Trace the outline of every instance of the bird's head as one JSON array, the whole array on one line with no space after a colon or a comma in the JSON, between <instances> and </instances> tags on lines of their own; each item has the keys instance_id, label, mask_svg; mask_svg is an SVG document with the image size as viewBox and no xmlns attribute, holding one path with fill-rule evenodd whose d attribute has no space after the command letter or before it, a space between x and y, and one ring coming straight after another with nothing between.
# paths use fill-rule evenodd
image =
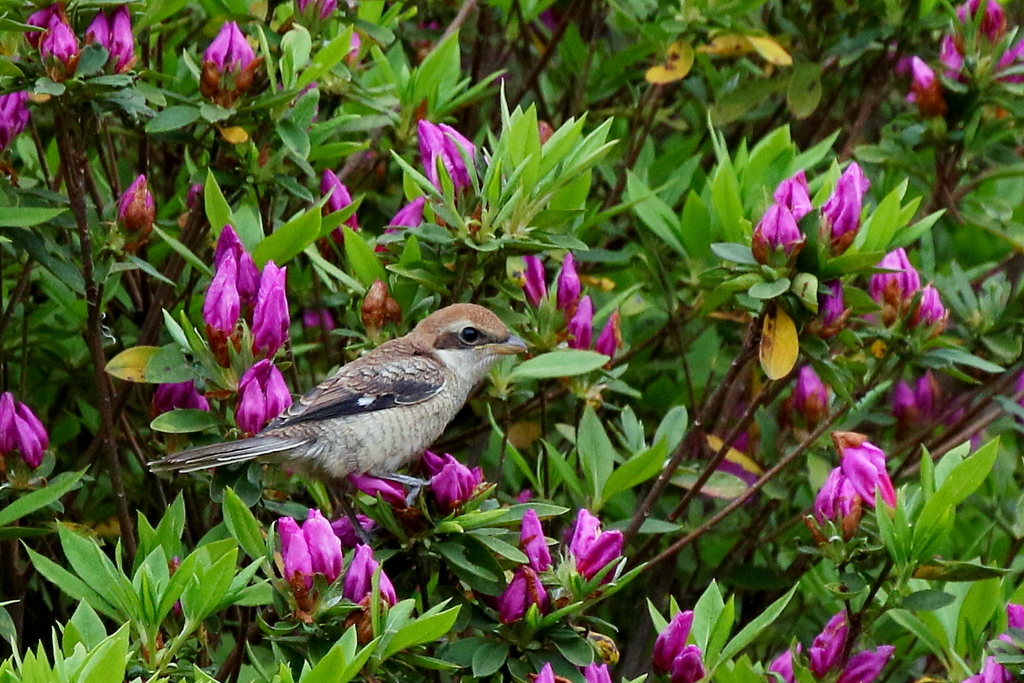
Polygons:
<instances>
[{"instance_id":1,"label":"bird's head","mask_svg":"<svg viewBox=\"0 0 1024 683\"><path fill-rule=\"evenodd\" d=\"M525 352L527 347L523 340L510 332L507 326L490 310L474 304L455 304L436 311L418 324L413 333L429 342L432 348L445 364L467 379L475 383L483 378L488 370L501 356Z\"/></svg>"}]
</instances>

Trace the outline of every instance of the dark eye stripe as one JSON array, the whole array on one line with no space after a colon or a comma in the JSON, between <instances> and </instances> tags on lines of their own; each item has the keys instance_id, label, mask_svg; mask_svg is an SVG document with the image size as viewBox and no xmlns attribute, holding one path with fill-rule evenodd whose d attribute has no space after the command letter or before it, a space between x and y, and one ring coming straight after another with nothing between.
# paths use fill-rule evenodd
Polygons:
<instances>
[{"instance_id":1,"label":"dark eye stripe","mask_svg":"<svg viewBox=\"0 0 1024 683\"><path fill-rule=\"evenodd\" d=\"M440 335L437 339L434 345L434 349L451 349L468 348L489 343L493 341L489 335L478 328L479 336L477 340L472 344L468 344L461 339L460 335L462 328L458 329L460 330L445 333Z\"/></svg>"}]
</instances>

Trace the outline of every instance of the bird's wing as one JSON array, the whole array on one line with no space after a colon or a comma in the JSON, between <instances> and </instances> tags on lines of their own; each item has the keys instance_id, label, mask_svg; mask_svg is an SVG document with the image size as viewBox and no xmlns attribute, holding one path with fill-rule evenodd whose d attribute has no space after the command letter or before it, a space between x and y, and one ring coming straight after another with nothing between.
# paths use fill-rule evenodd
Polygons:
<instances>
[{"instance_id":1,"label":"bird's wing","mask_svg":"<svg viewBox=\"0 0 1024 683\"><path fill-rule=\"evenodd\" d=\"M278 417L268 424L264 432L302 423L359 414L422 402L441 392L445 385L444 367L435 360L423 355L403 355L392 359L380 354L373 358L368 356L344 366L337 374L325 381L302 397Z\"/></svg>"}]
</instances>

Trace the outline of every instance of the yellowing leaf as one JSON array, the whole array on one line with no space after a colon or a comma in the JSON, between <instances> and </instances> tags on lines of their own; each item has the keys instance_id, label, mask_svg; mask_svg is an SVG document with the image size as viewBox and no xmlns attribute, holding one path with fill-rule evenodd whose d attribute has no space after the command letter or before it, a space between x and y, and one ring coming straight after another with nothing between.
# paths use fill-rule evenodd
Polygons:
<instances>
[{"instance_id":1,"label":"yellowing leaf","mask_svg":"<svg viewBox=\"0 0 1024 683\"><path fill-rule=\"evenodd\" d=\"M738 450L730 447L724 458L728 461L738 465L746 471L760 476L764 470L754 461L745 454ZM708 435L706 438L709 445L714 452L720 450L724 442L721 438L715 435Z\"/></svg>"},{"instance_id":2,"label":"yellowing leaf","mask_svg":"<svg viewBox=\"0 0 1024 683\"><path fill-rule=\"evenodd\" d=\"M653 66L648 69L645 75L647 81L655 85L665 84L680 80L690 72L694 59L694 49L687 43L673 43L668 49L664 63Z\"/></svg>"},{"instance_id":3,"label":"yellowing leaf","mask_svg":"<svg viewBox=\"0 0 1024 683\"><path fill-rule=\"evenodd\" d=\"M760 347L760 359L761 365L768 377L773 380L778 380L788 375L795 365L799 354L799 341L795 325L786 311L780 307L774 306L766 315L764 319Z\"/></svg>"},{"instance_id":4,"label":"yellowing leaf","mask_svg":"<svg viewBox=\"0 0 1024 683\"><path fill-rule=\"evenodd\" d=\"M245 142L250 138L246 130L240 126L232 126L219 130L223 139L231 144L241 144Z\"/></svg>"},{"instance_id":5,"label":"yellowing leaf","mask_svg":"<svg viewBox=\"0 0 1024 683\"><path fill-rule=\"evenodd\" d=\"M769 63L778 66L791 66L793 62L791 55L776 41L772 38L767 36L747 36L747 39L752 47Z\"/></svg>"},{"instance_id":6,"label":"yellowing leaf","mask_svg":"<svg viewBox=\"0 0 1024 683\"><path fill-rule=\"evenodd\" d=\"M141 383L146 383L145 370L150 360L160 352L161 347L151 346L138 346L124 350L108 362L105 369L108 374L126 381Z\"/></svg>"},{"instance_id":7,"label":"yellowing leaf","mask_svg":"<svg viewBox=\"0 0 1024 683\"><path fill-rule=\"evenodd\" d=\"M886 355L887 349L887 345L884 341L880 340L875 340L872 344L870 348L872 355L877 359L882 359Z\"/></svg>"},{"instance_id":8,"label":"yellowing leaf","mask_svg":"<svg viewBox=\"0 0 1024 683\"><path fill-rule=\"evenodd\" d=\"M747 37L745 36L733 34L721 34L714 37L710 44L701 46L697 49L702 53L717 56L738 56L749 52L754 49Z\"/></svg>"}]
</instances>

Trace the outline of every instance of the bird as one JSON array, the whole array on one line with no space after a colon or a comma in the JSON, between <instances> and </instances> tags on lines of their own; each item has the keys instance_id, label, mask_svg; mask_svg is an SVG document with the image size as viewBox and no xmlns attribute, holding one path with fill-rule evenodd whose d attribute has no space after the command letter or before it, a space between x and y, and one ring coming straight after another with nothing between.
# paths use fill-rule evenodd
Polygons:
<instances>
[{"instance_id":1,"label":"bird","mask_svg":"<svg viewBox=\"0 0 1024 683\"><path fill-rule=\"evenodd\" d=\"M491 311L476 304L455 304L442 308L423 319L409 334L383 343L360 358L351 362L302 397L250 438L199 447L174 453L150 464L150 470L188 472L258 459L281 463L322 480L340 480L352 474L391 475L416 458L438 438L466 401L471 390L482 381L493 364L505 355L524 353L528 346Z\"/></svg>"}]
</instances>

